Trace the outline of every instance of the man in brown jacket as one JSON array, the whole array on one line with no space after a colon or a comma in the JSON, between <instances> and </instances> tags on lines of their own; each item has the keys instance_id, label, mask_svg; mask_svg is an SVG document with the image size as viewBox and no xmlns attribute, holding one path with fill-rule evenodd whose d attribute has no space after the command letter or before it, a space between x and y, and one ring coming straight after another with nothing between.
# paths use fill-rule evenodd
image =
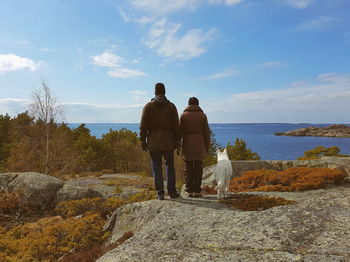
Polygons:
<instances>
[{"instance_id":1,"label":"man in brown jacket","mask_svg":"<svg viewBox=\"0 0 350 262\"><path fill-rule=\"evenodd\" d=\"M168 100L165 95L165 87L163 83L157 83L155 86L155 96L143 109L140 127L140 137L143 150L150 152L152 163L152 171L155 183L155 187L158 194L158 199L164 200L164 189L162 169L162 156L164 157L167 177L167 187L168 193L171 198L175 198L179 197L179 193L176 190L176 183L174 163L174 149L180 150L180 145L179 122L178 113L175 105Z\"/></svg>"},{"instance_id":2,"label":"man in brown jacket","mask_svg":"<svg viewBox=\"0 0 350 262\"><path fill-rule=\"evenodd\" d=\"M199 106L198 98L192 97L189 100L189 106L186 107L180 119L180 132L182 139L182 152L185 162L185 169L184 171L186 187L186 191L190 197L201 197L201 187L203 171L202 163L208 154L210 143L210 130L208 124L207 117Z\"/></svg>"}]
</instances>

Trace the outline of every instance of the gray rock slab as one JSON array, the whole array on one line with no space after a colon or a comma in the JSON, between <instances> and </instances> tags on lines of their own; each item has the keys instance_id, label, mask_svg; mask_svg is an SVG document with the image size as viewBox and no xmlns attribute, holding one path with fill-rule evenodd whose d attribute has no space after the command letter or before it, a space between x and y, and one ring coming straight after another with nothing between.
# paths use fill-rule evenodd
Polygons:
<instances>
[{"instance_id":1,"label":"gray rock slab","mask_svg":"<svg viewBox=\"0 0 350 262\"><path fill-rule=\"evenodd\" d=\"M100 176L97 178L102 179L106 179L121 178L132 179L136 179L140 178L140 176L135 174L105 174Z\"/></svg>"},{"instance_id":2,"label":"gray rock slab","mask_svg":"<svg viewBox=\"0 0 350 262\"><path fill-rule=\"evenodd\" d=\"M134 231L134 236L115 249L109 252L97 260L98 262L131 261L350 261L350 187L343 186L327 189L293 193L272 193L271 195L278 195L298 201L295 205L281 206L261 211L244 211L232 209L228 209L214 199L190 199L184 198L173 201L161 201L155 200L123 206L114 212L114 225L111 239L112 243L126 231ZM262 194L270 195L267 191Z\"/></svg>"}]
</instances>

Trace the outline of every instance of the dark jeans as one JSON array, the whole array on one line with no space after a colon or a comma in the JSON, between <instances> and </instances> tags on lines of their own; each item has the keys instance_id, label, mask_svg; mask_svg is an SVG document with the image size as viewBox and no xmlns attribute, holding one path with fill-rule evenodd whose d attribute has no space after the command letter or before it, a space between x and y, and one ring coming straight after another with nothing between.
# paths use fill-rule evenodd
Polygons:
<instances>
[{"instance_id":1,"label":"dark jeans","mask_svg":"<svg viewBox=\"0 0 350 262\"><path fill-rule=\"evenodd\" d=\"M203 172L202 161L185 161L185 165L184 174L186 186L186 192L191 193L200 193L202 189L201 187L202 181Z\"/></svg>"},{"instance_id":2,"label":"dark jeans","mask_svg":"<svg viewBox=\"0 0 350 262\"><path fill-rule=\"evenodd\" d=\"M155 183L155 187L157 192L158 192L158 195L164 195L164 186L162 170L162 155L163 157L164 155L167 180L167 186L168 194L171 195L176 193L176 180L175 176L174 157L174 151L152 151L150 153L152 165L152 171Z\"/></svg>"}]
</instances>

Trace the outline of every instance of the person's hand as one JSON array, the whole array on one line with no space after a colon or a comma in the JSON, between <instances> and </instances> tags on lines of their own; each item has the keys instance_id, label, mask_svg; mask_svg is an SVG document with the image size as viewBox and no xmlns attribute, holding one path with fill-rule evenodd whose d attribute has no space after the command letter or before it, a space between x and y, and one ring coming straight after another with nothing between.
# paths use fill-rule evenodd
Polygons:
<instances>
[{"instance_id":1,"label":"person's hand","mask_svg":"<svg viewBox=\"0 0 350 262\"><path fill-rule=\"evenodd\" d=\"M142 142L141 144L142 150L147 152L148 151L148 147L147 142Z\"/></svg>"}]
</instances>

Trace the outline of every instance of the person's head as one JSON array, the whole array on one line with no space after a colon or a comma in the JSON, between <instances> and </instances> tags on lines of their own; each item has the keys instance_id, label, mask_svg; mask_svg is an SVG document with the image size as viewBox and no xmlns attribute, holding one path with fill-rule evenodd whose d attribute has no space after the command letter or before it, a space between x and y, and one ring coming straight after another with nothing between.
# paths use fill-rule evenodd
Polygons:
<instances>
[{"instance_id":1,"label":"person's head","mask_svg":"<svg viewBox=\"0 0 350 262\"><path fill-rule=\"evenodd\" d=\"M165 87L163 83L156 83L155 86L155 95L165 95Z\"/></svg>"},{"instance_id":2,"label":"person's head","mask_svg":"<svg viewBox=\"0 0 350 262\"><path fill-rule=\"evenodd\" d=\"M198 107L199 103L199 100L195 97L190 97L188 103L190 105L197 105Z\"/></svg>"}]
</instances>

